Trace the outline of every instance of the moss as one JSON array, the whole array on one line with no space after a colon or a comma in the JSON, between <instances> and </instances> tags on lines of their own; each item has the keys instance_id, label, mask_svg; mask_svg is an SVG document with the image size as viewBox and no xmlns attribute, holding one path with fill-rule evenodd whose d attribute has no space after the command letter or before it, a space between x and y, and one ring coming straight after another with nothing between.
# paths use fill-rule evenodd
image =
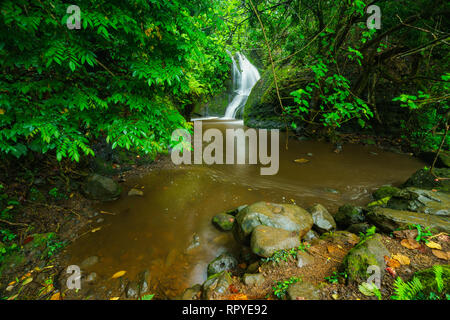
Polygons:
<instances>
[{"instance_id":1,"label":"moss","mask_svg":"<svg viewBox=\"0 0 450 320\"><path fill-rule=\"evenodd\" d=\"M389 186L382 186L372 194L374 199L376 200L380 200L385 198L390 197L397 195L400 191L400 189L395 187Z\"/></svg>"},{"instance_id":2,"label":"moss","mask_svg":"<svg viewBox=\"0 0 450 320\"><path fill-rule=\"evenodd\" d=\"M235 220L235 218L231 215L225 213L221 213L213 217L212 221L213 225L217 227L219 230L228 231L232 230Z\"/></svg>"},{"instance_id":3,"label":"moss","mask_svg":"<svg viewBox=\"0 0 450 320\"><path fill-rule=\"evenodd\" d=\"M368 274L367 275L367 270L370 265L378 265L376 257L372 254L361 248L354 248L353 254L347 255L344 261L344 266L348 275L350 279L363 279L367 278Z\"/></svg>"}]
</instances>

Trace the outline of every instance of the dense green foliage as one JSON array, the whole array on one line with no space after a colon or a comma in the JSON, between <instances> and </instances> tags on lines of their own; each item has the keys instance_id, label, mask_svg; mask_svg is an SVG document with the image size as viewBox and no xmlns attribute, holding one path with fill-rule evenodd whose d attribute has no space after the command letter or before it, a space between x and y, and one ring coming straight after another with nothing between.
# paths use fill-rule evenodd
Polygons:
<instances>
[{"instance_id":1,"label":"dense green foliage","mask_svg":"<svg viewBox=\"0 0 450 320\"><path fill-rule=\"evenodd\" d=\"M202 0L165 1L161 0L109 1L77 1L81 11L81 29L69 29L66 24L70 15L66 13L69 3L57 0L11 0L0 3L0 153L21 156L31 151L44 153L54 149L58 160L66 156L78 162L80 154L93 155L92 142L97 139L104 139L114 147L132 148L148 153L160 152L166 149L172 129L187 126L181 114L194 100L212 93L221 88L223 78L227 76L229 59L214 31L224 25L217 17L217 6L214 1Z\"/></svg>"}]
</instances>

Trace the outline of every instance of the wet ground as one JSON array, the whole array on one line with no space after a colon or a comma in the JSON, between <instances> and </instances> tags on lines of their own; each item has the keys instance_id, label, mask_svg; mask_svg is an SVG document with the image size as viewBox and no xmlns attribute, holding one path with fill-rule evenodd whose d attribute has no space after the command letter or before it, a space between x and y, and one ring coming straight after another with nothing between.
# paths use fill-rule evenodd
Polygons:
<instances>
[{"instance_id":1,"label":"wet ground","mask_svg":"<svg viewBox=\"0 0 450 320\"><path fill-rule=\"evenodd\" d=\"M169 298L181 293L184 289L206 279L206 265L223 251L237 252L238 248L230 233L223 233L212 227L211 220L214 215L223 211L262 200L279 203L293 203L306 208L316 203L322 203L332 214L344 203L365 204L371 200L370 194L376 188L384 184L400 185L424 163L408 155L386 152L373 146L344 145L341 153L335 153L333 145L322 142L290 140L288 150L285 149L285 138L280 136L280 166L278 174L271 176L260 176L260 165L185 165L175 166L169 163L164 167L154 169L143 177L130 179L123 183L123 194L119 200L99 205L97 219L102 218L98 225L100 229L82 236L66 249L72 264L79 264L88 257L99 256L99 262L81 271L87 273L94 272L102 279L110 279L113 274L121 270L127 271L128 278L133 279L142 271L148 269L151 277L150 286L153 290L163 291L165 296ZM211 127L221 129L242 127L242 121L205 120L203 130ZM132 188L143 190L144 196L127 196L128 191ZM246 144L235 148L247 148Z\"/></svg>"}]
</instances>

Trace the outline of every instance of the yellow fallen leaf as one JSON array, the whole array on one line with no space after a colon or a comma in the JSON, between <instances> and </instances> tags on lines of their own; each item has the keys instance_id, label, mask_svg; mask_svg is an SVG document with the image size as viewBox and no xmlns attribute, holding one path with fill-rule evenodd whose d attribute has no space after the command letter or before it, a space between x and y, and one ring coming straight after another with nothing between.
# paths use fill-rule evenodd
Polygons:
<instances>
[{"instance_id":1,"label":"yellow fallen leaf","mask_svg":"<svg viewBox=\"0 0 450 320\"><path fill-rule=\"evenodd\" d=\"M401 241L401 245L409 249L417 249L421 246L420 245L416 240L412 239L404 239Z\"/></svg>"},{"instance_id":2,"label":"yellow fallen leaf","mask_svg":"<svg viewBox=\"0 0 450 320\"><path fill-rule=\"evenodd\" d=\"M111 298L109 299L111 300L119 300L120 297L113 297Z\"/></svg>"},{"instance_id":3,"label":"yellow fallen leaf","mask_svg":"<svg viewBox=\"0 0 450 320\"><path fill-rule=\"evenodd\" d=\"M30 277L25 280L24 281L22 284L22 285L26 285L33 281L33 279L34 278Z\"/></svg>"},{"instance_id":4,"label":"yellow fallen leaf","mask_svg":"<svg viewBox=\"0 0 450 320\"><path fill-rule=\"evenodd\" d=\"M61 300L61 295L58 291L57 293L53 294L50 299L51 300Z\"/></svg>"},{"instance_id":5,"label":"yellow fallen leaf","mask_svg":"<svg viewBox=\"0 0 450 320\"><path fill-rule=\"evenodd\" d=\"M299 163L303 163L301 164L309 162L310 160L302 158L298 159L295 159L294 162Z\"/></svg>"},{"instance_id":6,"label":"yellow fallen leaf","mask_svg":"<svg viewBox=\"0 0 450 320\"><path fill-rule=\"evenodd\" d=\"M392 255L392 258L398 261L402 265L408 265L410 264L410 260L407 256L400 254L395 254L397 255Z\"/></svg>"},{"instance_id":7,"label":"yellow fallen leaf","mask_svg":"<svg viewBox=\"0 0 450 320\"><path fill-rule=\"evenodd\" d=\"M435 242L431 241L430 240L427 244L426 242L426 246L432 249L436 249L440 250L442 249L441 245Z\"/></svg>"},{"instance_id":8,"label":"yellow fallen leaf","mask_svg":"<svg viewBox=\"0 0 450 320\"><path fill-rule=\"evenodd\" d=\"M99 228L95 228L90 231L93 233L94 233L102 229L100 228L102 227L97 227Z\"/></svg>"},{"instance_id":9,"label":"yellow fallen leaf","mask_svg":"<svg viewBox=\"0 0 450 320\"><path fill-rule=\"evenodd\" d=\"M121 277L126 274L127 271L118 271L120 272L116 272L112 277L112 279L118 278Z\"/></svg>"}]
</instances>

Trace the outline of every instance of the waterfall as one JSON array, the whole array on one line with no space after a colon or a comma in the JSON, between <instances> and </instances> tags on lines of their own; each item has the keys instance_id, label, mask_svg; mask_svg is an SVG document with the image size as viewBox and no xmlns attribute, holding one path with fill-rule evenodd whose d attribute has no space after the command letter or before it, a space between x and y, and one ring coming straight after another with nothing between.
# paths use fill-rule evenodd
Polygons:
<instances>
[{"instance_id":1,"label":"waterfall","mask_svg":"<svg viewBox=\"0 0 450 320\"><path fill-rule=\"evenodd\" d=\"M231 57L233 64L233 85L234 95L233 99L226 109L225 114L223 118L228 119L234 119L238 111L244 106L253 87L260 78L260 75L256 67L250 63L248 59L242 54L238 52L236 55L237 59L238 57L239 67L235 59L232 55Z\"/></svg>"}]
</instances>

